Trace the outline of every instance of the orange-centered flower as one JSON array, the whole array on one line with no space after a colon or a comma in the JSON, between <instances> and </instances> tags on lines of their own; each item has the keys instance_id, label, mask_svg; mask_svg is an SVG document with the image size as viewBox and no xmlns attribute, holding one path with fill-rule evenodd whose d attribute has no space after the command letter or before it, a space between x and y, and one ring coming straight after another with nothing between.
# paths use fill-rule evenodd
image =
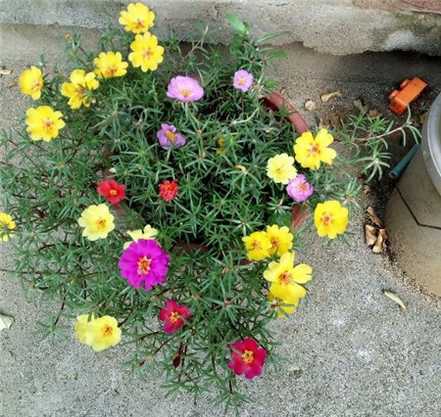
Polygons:
<instances>
[{"instance_id":1,"label":"orange-centered flower","mask_svg":"<svg viewBox=\"0 0 441 417\"><path fill-rule=\"evenodd\" d=\"M320 129L315 137L311 132L304 132L301 136L296 139L294 147L295 159L303 168L316 169L320 168L322 162L326 164L331 165L336 155L336 151L329 147L333 142L333 136L325 129Z\"/></svg>"},{"instance_id":2,"label":"orange-centered flower","mask_svg":"<svg viewBox=\"0 0 441 417\"><path fill-rule=\"evenodd\" d=\"M151 263L151 259L145 256L142 256L138 261L138 273L144 275L148 273L150 269Z\"/></svg>"},{"instance_id":3,"label":"orange-centered flower","mask_svg":"<svg viewBox=\"0 0 441 417\"><path fill-rule=\"evenodd\" d=\"M176 140L176 135L177 137L176 133L171 131L172 130L167 130L165 133L166 138L171 142L174 143Z\"/></svg>"},{"instance_id":4,"label":"orange-centered flower","mask_svg":"<svg viewBox=\"0 0 441 417\"><path fill-rule=\"evenodd\" d=\"M320 237L326 236L333 240L338 235L344 233L348 225L349 217L348 209L344 207L337 200L332 200L320 203L316 206L314 213L314 222L318 233Z\"/></svg>"},{"instance_id":5,"label":"orange-centered flower","mask_svg":"<svg viewBox=\"0 0 441 417\"><path fill-rule=\"evenodd\" d=\"M161 308L159 315L159 320L163 322L163 329L165 333L171 334L176 332L183 327L192 314L189 308L184 305L179 304L174 300L167 300L163 308Z\"/></svg>"},{"instance_id":6,"label":"orange-centered flower","mask_svg":"<svg viewBox=\"0 0 441 417\"><path fill-rule=\"evenodd\" d=\"M179 312L175 311L170 314L169 319L172 323L175 323L181 320L181 316Z\"/></svg>"},{"instance_id":7,"label":"orange-centered flower","mask_svg":"<svg viewBox=\"0 0 441 417\"><path fill-rule=\"evenodd\" d=\"M253 362L254 360L254 355L253 351L249 350L245 350L242 355L242 359L245 364L249 364Z\"/></svg>"}]
</instances>

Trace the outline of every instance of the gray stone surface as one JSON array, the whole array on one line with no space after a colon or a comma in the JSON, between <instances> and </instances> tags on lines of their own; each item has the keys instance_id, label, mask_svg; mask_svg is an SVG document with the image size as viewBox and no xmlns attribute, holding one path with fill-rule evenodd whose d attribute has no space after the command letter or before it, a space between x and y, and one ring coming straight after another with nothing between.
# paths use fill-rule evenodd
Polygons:
<instances>
[{"instance_id":1,"label":"gray stone surface","mask_svg":"<svg viewBox=\"0 0 441 417\"><path fill-rule=\"evenodd\" d=\"M424 296L383 258L372 254L364 245L360 217L354 214L347 244L341 242L327 245L312 234L305 236L301 257L314 267L314 279L309 286L310 294L298 312L289 319L275 322L273 328L281 345L278 351L288 361L277 370L269 368L264 377L246 384L254 401L240 412L241 417L432 417L440 415L441 403L440 359L441 335L439 323L441 304ZM169 417L215 417L223 414L205 399L194 405L191 399L183 395L168 400L160 386L161 378L148 374L145 379L133 378L123 365L127 349L121 346L98 355L74 342L69 326L65 331L66 337L44 339L37 323L47 312L56 312L57 304L43 302L38 298L26 298L19 284L0 275L0 311L13 315L16 321L11 329L0 333L0 417ZM428 78L436 91L441 85L440 75L435 73L439 63L435 60L404 55L369 55L340 58L319 55L295 45L286 48L290 58L274 71L298 106L310 97L319 103L319 93L341 89L343 97L320 107L317 115L347 107L359 95L383 111L386 95L393 83L415 71ZM10 59L7 66L15 71L11 76L0 77L0 128L8 127L15 123L27 101L20 98L13 83L23 64L30 64L35 57L22 52L16 61ZM382 294L382 289L391 289L399 295L409 307L405 313ZM3 248L0 254L0 268L12 263L13 259ZM0 53L3 64L7 61Z\"/></svg>"},{"instance_id":2,"label":"gray stone surface","mask_svg":"<svg viewBox=\"0 0 441 417\"><path fill-rule=\"evenodd\" d=\"M258 35L274 32L282 32L281 36L273 41L279 43L301 42L306 46L325 52L340 55L370 51L394 50L399 49L420 51L440 55L441 16L435 12L440 11L433 1L430 7L415 7L417 1L401 0L390 1L378 0L189 0L150 0L145 2L157 11L158 21L155 31L162 36L166 36L173 32L182 40L193 39L198 36L200 24L209 24L212 32L211 40L225 42L228 38L224 16L229 13L236 14L251 24L253 32ZM0 24L49 25L75 26L87 28L103 28L111 21L116 22L119 11L129 2L124 0L0 0Z\"/></svg>"}]
</instances>

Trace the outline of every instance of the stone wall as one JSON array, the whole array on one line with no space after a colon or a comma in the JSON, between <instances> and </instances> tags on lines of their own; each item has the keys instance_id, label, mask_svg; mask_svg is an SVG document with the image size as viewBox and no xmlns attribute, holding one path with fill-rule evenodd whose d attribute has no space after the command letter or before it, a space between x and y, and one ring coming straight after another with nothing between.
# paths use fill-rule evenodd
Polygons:
<instances>
[{"instance_id":1,"label":"stone wall","mask_svg":"<svg viewBox=\"0 0 441 417\"><path fill-rule=\"evenodd\" d=\"M155 30L160 36L169 36L173 31L181 40L191 40L197 38L203 24L210 24L210 40L214 42L228 42L228 32L224 18L227 13L233 13L250 23L254 34L260 36L269 32L282 32L281 36L272 41L279 44L294 42L301 42L306 46L320 51L339 55L375 51L402 49L418 51L441 56L441 0L143 0L158 13L158 21ZM120 0L0 0L0 34L12 25L15 31L19 31L22 24L42 27L56 25L83 28L103 28L116 19L118 12L129 2Z\"/></svg>"}]
</instances>

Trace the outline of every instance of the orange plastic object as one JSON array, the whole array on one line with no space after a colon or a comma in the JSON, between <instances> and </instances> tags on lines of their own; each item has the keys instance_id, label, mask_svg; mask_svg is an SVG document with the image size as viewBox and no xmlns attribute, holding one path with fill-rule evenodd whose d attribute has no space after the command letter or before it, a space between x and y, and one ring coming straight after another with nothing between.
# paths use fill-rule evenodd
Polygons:
<instances>
[{"instance_id":1,"label":"orange plastic object","mask_svg":"<svg viewBox=\"0 0 441 417\"><path fill-rule=\"evenodd\" d=\"M400 90L393 90L389 96L390 103L389 107L395 114L400 115L405 112L410 103L416 99L428 85L426 82L417 77L416 77L411 80L407 79L402 82L400 86Z\"/></svg>"}]
</instances>

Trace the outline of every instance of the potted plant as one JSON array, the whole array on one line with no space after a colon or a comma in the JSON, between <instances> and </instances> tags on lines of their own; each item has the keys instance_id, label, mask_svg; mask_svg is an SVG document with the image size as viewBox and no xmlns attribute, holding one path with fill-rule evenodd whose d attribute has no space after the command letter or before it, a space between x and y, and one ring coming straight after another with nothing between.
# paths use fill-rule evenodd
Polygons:
<instances>
[{"instance_id":1,"label":"potted plant","mask_svg":"<svg viewBox=\"0 0 441 417\"><path fill-rule=\"evenodd\" d=\"M151 33L156 15L146 6L136 2L120 13L121 28L103 34L96 51L84 51L77 36L69 37L69 73L57 71L50 76L43 65L29 67L19 76L20 90L34 100L26 112L23 129L3 135L0 147L6 156L0 167L3 190L0 235L14 250L15 273L29 286L60 300L60 309L50 321L50 330L61 324L72 326L78 341L99 352L123 342L132 348L134 366L146 368L159 364L165 372L165 386L171 390L184 389L194 394L213 391L228 407L243 400L237 376L252 379L260 375L275 355L269 322L294 312L305 297L313 272L313 260L298 260L294 253L300 238L298 213L310 212L319 235L332 240L346 232L349 216L348 206L360 188L356 179L341 170L340 158L332 147L333 137L325 128L313 134L279 95L271 95L276 85L266 78L264 71L269 59L261 40L250 38L247 27L235 17L230 19L235 32L227 54L205 44L204 38L184 50L176 39L161 41ZM279 111L269 112L262 99L267 96ZM289 116L302 134L297 134L283 116Z\"/></svg>"}]
</instances>

